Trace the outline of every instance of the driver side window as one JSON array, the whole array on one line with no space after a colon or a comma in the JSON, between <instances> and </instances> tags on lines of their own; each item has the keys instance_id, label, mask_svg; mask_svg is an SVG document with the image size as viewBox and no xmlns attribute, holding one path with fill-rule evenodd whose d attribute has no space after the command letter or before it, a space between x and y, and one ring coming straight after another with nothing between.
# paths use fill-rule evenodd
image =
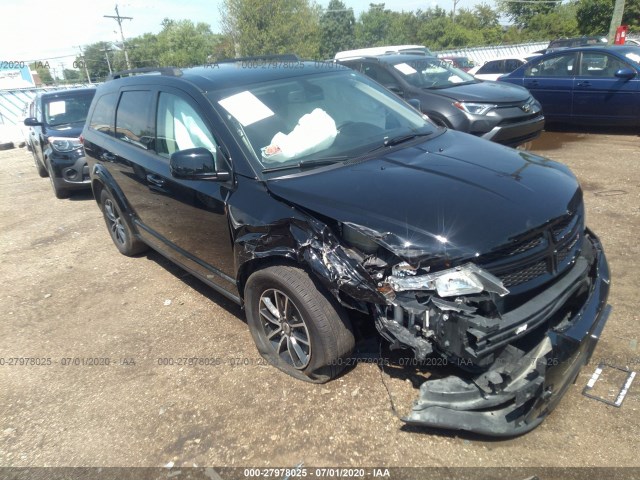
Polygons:
<instances>
[{"instance_id":1,"label":"driver side window","mask_svg":"<svg viewBox=\"0 0 640 480\"><path fill-rule=\"evenodd\" d=\"M157 131L156 152L161 156L168 158L177 151L200 147L205 148L212 153L217 165L217 149L215 141L204 121L191 105L180 97L171 93L161 92L159 98L157 112Z\"/></svg>"}]
</instances>

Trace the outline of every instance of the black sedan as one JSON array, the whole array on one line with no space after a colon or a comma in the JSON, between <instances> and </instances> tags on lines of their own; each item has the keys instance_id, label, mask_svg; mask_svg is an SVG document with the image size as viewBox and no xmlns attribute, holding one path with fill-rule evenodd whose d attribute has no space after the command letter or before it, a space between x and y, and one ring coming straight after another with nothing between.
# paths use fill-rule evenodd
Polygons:
<instances>
[{"instance_id":1,"label":"black sedan","mask_svg":"<svg viewBox=\"0 0 640 480\"><path fill-rule=\"evenodd\" d=\"M577 124L584 124L633 127L640 126L640 46L599 46L597 47L581 47L562 50L541 56L511 73L500 78L500 82L505 82L526 87L542 105L548 122L565 122Z\"/></svg>"},{"instance_id":2,"label":"black sedan","mask_svg":"<svg viewBox=\"0 0 640 480\"><path fill-rule=\"evenodd\" d=\"M540 104L524 89L476 79L472 76L454 67L447 62L437 58L413 55L385 55L374 57L362 57L340 60L341 63L365 74L395 93L416 106L437 124L468 133L509 146L517 146L538 137L544 126L544 118Z\"/></svg>"}]
</instances>

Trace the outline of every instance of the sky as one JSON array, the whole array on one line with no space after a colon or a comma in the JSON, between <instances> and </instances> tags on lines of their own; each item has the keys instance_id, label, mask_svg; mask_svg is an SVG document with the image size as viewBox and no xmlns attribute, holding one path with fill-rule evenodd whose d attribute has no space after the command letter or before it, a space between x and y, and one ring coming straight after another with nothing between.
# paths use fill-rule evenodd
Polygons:
<instances>
[{"instance_id":1,"label":"sky","mask_svg":"<svg viewBox=\"0 0 640 480\"><path fill-rule=\"evenodd\" d=\"M0 0L0 62L49 62L50 68L60 69L60 63L64 63L63 68L71 68L80 47L100 41L120 41L120 35L116 20L102 17L106 15L115 15L116 0ZM221 0L122 0L118 5L120 15L134 18L122 22L125 39L138 36L147 32L158 33L161 29L161 23L164 18L179 20L186 19L210 24L214 32L221 32ZM448 10L452 8L453 0L397 0L384 2L387 9L398 11L413 11L438 5ZM363 11L368 10L370 3L381 3L381 0L343 0L346 6L354 9L356 17ZM459 7L476 5L474 0L463 0L458 3ZM318 0L318 4L325 9L330 0Z\"/></svg>"}]
</instances>

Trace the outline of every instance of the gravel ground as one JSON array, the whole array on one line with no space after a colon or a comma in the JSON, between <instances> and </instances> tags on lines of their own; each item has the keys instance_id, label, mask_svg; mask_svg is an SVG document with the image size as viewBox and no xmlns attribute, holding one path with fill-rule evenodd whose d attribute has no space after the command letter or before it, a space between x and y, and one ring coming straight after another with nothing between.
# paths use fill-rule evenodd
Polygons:
<instances>
[{"instance_id":1,"label":"gravel ground","mask_svg":"<svg viewBox=\"0 0 640 480\"><path fill-rule=\"evenodd\" d=\"M584 187L588 225L601 237L612 269L611 315L591 364L585 368L555 411L537 429L521 437L496 441L472 435L406 427L394 414L392 403L403 414L417 393L410 381L416 372L380 369L374 364L360 363L339 379L324 385L308 385L278 372L260 360L245 323L243 311L155 253L131 259L120 255L112 244L100 213L90 194L77 194L66 200L55 200L47 179L38 178L31 155L24 149L0 151L0 264L2 319L0 326L0 358L35 358L44 365L0 365L0 467L50 466L293 466L300 463L317 466L526 467L639 466L640 382L635 381L620 409L582 396L581 392L600 359L637 369L640 362L638 346L639 301L637 296L640 261L640 140L635 134L547 132L530 147L533 151L570 165ZM598 393L612 399L622 379L610 375ZM185 357L207 359L208 365L166 365L170 360ZM73 365L74 358L94 359L95 365Z\"/></svg>"}]
</instances>

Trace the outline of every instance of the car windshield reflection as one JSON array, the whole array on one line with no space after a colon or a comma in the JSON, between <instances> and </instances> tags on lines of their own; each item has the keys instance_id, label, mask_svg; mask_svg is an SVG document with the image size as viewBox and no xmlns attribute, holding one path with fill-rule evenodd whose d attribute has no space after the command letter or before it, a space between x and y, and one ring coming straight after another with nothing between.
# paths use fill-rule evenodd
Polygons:
<instances>
[{"instance_id":1,"label":"car windshield reflection","mask_svg":"<svg viewBox=\"0 0 640 480\"><path fill-rule=\"evenodd\" d=\"M348 72L333 72L325 75L316 75L311 78L290 78L227 91L210 98L234 131L237 131L257 163L259 170L273 171L283 165L297 165L310 160L327 158L345 160L364 153L392 138L437 130L432 123L388 91L365 77ZM313 162L305 165L322 165L328 162Z\"/></svg>"}]
</instances>

